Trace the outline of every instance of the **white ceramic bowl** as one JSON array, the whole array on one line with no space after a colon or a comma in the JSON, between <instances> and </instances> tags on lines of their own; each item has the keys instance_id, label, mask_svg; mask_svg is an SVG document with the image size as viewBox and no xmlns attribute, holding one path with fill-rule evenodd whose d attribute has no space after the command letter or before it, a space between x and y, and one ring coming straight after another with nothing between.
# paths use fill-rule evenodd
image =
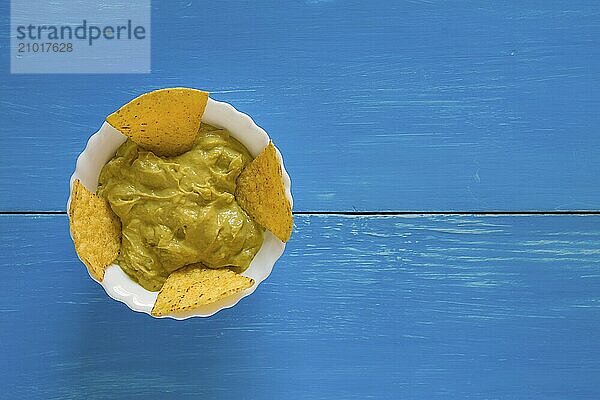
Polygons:
<instances>
[{"instance_id":1,"label":"white ceramic bowl","mask_svg":"<svg viewBox=\"0 0 600 400\"><path fill-rule=\"evenodd\" d=\"M126 137L110 125L105 122L97 132L91 136L84 150L78 157L75 170L70 181L70 193L75 179L79 179L88 190L95 192L97 188L99 175L102 168L114 155L119 146L126 141ZM249 116L238 111L228 103L215 101L209 98L202 121L211 125L226 129L249 150L254 157L267 145L270 139L267 133L257 125ZM277 259L282 255L285 245L270 232L266 230L263 245L243 275L253 278L255 282L252 287L236 295L194 311L165 316L176 319L185 319L191 317L208 317L225 308L232 307L243 298L253 293L259 284L269 276ZM99 282L109 296L128 305L134 311L150 314L159 292L149 292L130 279L116 263L107 268L103 281ZM290 189L291 183L283 164L282 155L278 152L281 164L284 185L289 202L293 202ZM71 200L70 195L66 206L68 211Z\"/></svg>"}]
</instances>

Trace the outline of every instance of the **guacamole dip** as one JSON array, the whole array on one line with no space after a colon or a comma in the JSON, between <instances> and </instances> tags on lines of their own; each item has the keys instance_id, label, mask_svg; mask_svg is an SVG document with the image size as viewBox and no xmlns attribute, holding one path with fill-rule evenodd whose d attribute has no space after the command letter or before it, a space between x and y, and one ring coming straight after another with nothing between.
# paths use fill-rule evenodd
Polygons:
<instances>
[{"instance_id":1,"label":"guacamole dip","mask_svg":"<svg viewBox=\"0 0 600 400\"><path fill-rule=\"evenodd\" d=\"M166 158L142 149L129 139L119 148L114 158L105 165L100 174L98 194L107 199L112 209L122 222L122 241L120 253L116 261L125 272L146 289L153 291L160 290L170 273L186 265L199 262L210 268L232 267L239 272L247 268L263 243L263 229L246 214L234 198L237 177L252 158L245 147L236 140L225 130L202 124L197 138L191 150L178 156Z\"/></svg>"}]
</instances>

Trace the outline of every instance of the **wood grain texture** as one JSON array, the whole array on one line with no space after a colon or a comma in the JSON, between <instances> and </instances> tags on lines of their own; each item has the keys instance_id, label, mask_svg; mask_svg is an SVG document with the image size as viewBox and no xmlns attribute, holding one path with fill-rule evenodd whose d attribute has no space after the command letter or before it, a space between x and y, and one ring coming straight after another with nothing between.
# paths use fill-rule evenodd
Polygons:
<instances>
[{"instance_id":1,"label":"wood grain texture","mask_svg":"<svg viewBox=\"0 0 600 400\"><path fill-rule=\"evenodd\" d=\"M251 297L211 318L182 321L158 320L129 311L125 306L108 298L75 257L65 216L4 216L0 216L0 375L4 392L17 399L247 398L442 399L596 399L600 397L600 343L597 339L600 331L600 216L444 217L382 217L298 216L293 238L270 278Z\"/></svg>"},{"instance_id":2,"label":"wood grain texture","mask_svg":"<svg viewBox=\"0 0 600 400\"><path fill-rule=\"evenodd\" d=\"M153 2L152 75L9 75L8 62L0 63L0 101L2 149L0 161L0 211L64 210L68 178L88 137L99 127L105 116L139 93L161 87L181 85L209 89L217 99L230 102L263 125L281 149L292 178L297 211L462 210L513 210L600 209L600 137L596 132L600 124L598 80L600 73L600 2L569 1L499 2L484 4L477 2L319 0L249 1L210 2L184 1ZM0 5L0 57L8 61L8 1Z\"/></svg>"}]
</instances>

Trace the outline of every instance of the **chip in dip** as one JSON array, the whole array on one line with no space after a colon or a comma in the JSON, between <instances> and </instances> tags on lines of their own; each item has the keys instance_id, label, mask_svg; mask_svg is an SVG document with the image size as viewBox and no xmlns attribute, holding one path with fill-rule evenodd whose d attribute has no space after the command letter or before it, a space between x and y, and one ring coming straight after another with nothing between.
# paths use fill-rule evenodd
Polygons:
<instances>
[{"instance_id":1,"label":"chip in dip","mask_svg":"<svg viewBox=\"0 0 600 400\"><path fill-rule=\"evenodd\" d=\"M100 175L98 194L107 199L111 208L122 222L122 243L117 263L126 273L147 290L159 291L172 272L186 265L199 262L210 268L234 267L237 272L245 270L262 245L263 239L263 228L245 213L235 200L236 179L252 158L246 149L225 130L203 124L191 150L174 157L159 157L152 152L143 149L129 139L118 150L114 158L105 165Z\"/></svg>"}]
</instances>

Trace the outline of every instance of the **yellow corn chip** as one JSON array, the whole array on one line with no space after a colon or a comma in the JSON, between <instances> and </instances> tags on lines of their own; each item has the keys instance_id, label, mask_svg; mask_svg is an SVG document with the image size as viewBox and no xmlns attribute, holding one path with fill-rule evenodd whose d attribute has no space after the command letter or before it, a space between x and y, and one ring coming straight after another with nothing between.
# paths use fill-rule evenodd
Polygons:
<instances>
[{"instance_id":1,"label":"yellow corn chip","mask_svg":"<svg viewBox=\"0 0 600 400\"><path fill-rule=\"evenodd\" d=\"M94 278L99 281L103 280L105 270L117 257L121 243L121 224L119 218L114 214L106 200L88 191L79 180L74 180L69 211L69 223L75 246L76 252L83 261Z\"/></svg>"},{"instance_id":2,"label":"yellow corn chip","mask_svg":"<svg viewBox=\"0 0 600 400\"><path fill-rule=\"evenodd\" d=\"M208 93L194 89L184 88L169 88L158 90L144 94L134 99L106 118L108 123L142 147L160 156L175 156L190 150L198 134L202 116L208 100Z\"/></svg>"},{"instance_id":3,"label":"yellow corn chip","mask_svg":"<svg viewBox=\"0 0 600 400\"><path fill-rule=\"evenodd\" d=\"M282 177L281 165L274 146L271 141L268 146L243 170L237 180L237 186L235 196L240 206L258 223L270 231L283 242L287 242L291 236L293 221L290 203L285 194Z\"/></svg>"},{"instance_id":4,"label":"yellow corn chip","mask_svg":"<svg viewBox=\"0 0 600 400\"><path fill-rule=\"evenodd\" d=\"M162 316L176 312L188 310L201 306L213 303L217 301L251 287L254 283L253 279L237 274L227 268L217 269L206 268L200 264L193 264L182 268L170 274L159 294L151 313L155 316Z\"/></svg>"}]
</instances>

